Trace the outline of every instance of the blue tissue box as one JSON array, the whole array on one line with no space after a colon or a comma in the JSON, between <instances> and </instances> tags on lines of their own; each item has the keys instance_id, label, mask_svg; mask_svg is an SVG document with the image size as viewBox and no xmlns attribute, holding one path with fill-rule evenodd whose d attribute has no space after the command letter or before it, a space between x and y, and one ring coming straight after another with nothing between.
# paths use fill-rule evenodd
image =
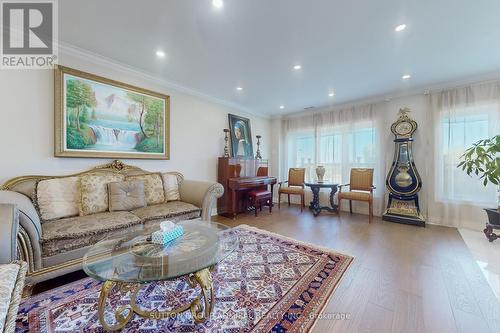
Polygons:
<instances>
[{"instance_id":1,"label":"blue tissue box","mask_svg":"<svg viewBox=\"0 0 500 333\"><path fill-rule=\"evenodd\" d=\"M156 231L152 233L152 242L158 244L164 245L173 240L183 235L183 230L182 226L177 226L168 232L164 232L161 230Z\"/></svg>"}]
</instances>

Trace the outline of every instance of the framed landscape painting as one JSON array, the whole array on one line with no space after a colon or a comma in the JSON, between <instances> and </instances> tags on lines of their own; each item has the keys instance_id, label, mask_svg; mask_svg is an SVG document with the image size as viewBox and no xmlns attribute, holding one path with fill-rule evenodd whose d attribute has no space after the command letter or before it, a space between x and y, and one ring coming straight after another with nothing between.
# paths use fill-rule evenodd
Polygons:
<instances>
[{"instance_id":1,"label":"framed landscape painting","mask_svg":"<svg viewBox=\"0 0 500 333\"><path fill-rule=\"evenodd\" d=\"M66 157L134 158L139 159L169 159L169 141L170 113L169 96L161 94L62 66L58 66L55 72L55 156Z\"/></svg>"}]
</instances>

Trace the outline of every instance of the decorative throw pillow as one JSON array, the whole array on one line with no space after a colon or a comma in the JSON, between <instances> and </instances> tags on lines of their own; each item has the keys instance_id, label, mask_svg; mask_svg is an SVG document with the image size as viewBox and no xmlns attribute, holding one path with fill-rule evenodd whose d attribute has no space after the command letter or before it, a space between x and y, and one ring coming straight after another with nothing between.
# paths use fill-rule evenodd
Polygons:
<instances>
[{"instance_id":1,"label":"decorative throw pillow","mask_svg":"<svg viewBox=\"0 0 500 333\"><path fill-rule=\"evenodd\" d=\"M87 174L79 177L80 205L79 210L80 216L82 216L107 211L109 207L108 204L108 196L107 183L123 181L125 177L119 174Z\"/></svg>"},{"instance_id":2,"label":"decorative throw pillow","mask_svg":"<svg viewBox=\"0 0 500 333\"><path fill-rule=\"evenodd\" d=\"M157 173L150 173L152 174L133 175L125 177L127 181L134 180L140 180L144 181L144 185L145 195L147 205L150 205L162 203L165 201L165 198L162 179L161 174Z\"/></svg>"},{"instance_id":3,"label":"decorative throw pillow","mask_svg":"<svg viewBox=\"0 0 500 333\"><path fill-rule=\"evenodd\" d=\"M168 201L173 201L180 200L179 185L178 178L177 174L171 173L163 173L162 176L165 195L165 200Z\"/></svg>"},{"instance_id":4,"label":"decorative throw pillow","mask_svg":"<svg viewBox=\"0 0 500 333\"><path fill-rule=\"evenodd\" d=\"M116 211L127 211L139 208L146 206L144 185L144 181L140 180L135 181L128 181L120 182L108 183L109 200L109 209L111 212Z\"/></svg>"},{"instance_id":5,"label":"decorative throw pillow","mask_svg":"<svg viewBox=\"0 0 500 333\"><path fill-rule=\"evenodd\" d=\"M36 185L35 204L42 221L62 218L76 216L79 214L79 202L78 181L78 177L66 177L62 178L58 178L39 180Z\"/></svg>"}]
</instances>

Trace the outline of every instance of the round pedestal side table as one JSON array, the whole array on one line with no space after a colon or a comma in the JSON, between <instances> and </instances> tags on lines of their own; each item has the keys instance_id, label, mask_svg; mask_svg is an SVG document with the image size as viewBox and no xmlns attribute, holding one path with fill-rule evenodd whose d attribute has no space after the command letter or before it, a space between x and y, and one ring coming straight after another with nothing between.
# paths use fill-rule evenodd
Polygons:
<instances>
[{"instance_id":1,"label":"round pedestal side table","mask_svg":"<svg viewBox=\"0 0 500 333\"><path fill-rule=\"evenodd\" d=\"M322 210L325 210L331 212L338 212L338 206L334 202L334 197L337 192L339 184L327 182L305 182L304 185L311 188L313 195L313 199L310 203L309 209L312 211L315 217L319 215ZM330 193L329 198L330 206L321 206L320 204L319 195L321 188L330 188Z\"/></svg>"}]
</instances>

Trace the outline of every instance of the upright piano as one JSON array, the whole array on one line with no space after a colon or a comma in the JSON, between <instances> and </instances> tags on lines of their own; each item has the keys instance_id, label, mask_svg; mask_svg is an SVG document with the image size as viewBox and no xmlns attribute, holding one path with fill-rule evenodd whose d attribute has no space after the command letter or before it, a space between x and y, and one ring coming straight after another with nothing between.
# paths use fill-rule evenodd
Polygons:
<instances>
[{"instance_id":1,"label":"upright piano","mask_svg":"<svg viewBox=\"0 0 500 333\"><path fill-rule=\"evenodd\" d=\"M240 213L247 211L249 202L248 199L248 191L256 189L265 189L269 186L272 193L274 185L277 183L277 178L268 176L268 164L267 160L238 157L232 158L220 157L218 160L218 182L224 186L224 195L218 199L217 206L218 214L227 217L234 218Z\"/></svg>"}]
</instances>

